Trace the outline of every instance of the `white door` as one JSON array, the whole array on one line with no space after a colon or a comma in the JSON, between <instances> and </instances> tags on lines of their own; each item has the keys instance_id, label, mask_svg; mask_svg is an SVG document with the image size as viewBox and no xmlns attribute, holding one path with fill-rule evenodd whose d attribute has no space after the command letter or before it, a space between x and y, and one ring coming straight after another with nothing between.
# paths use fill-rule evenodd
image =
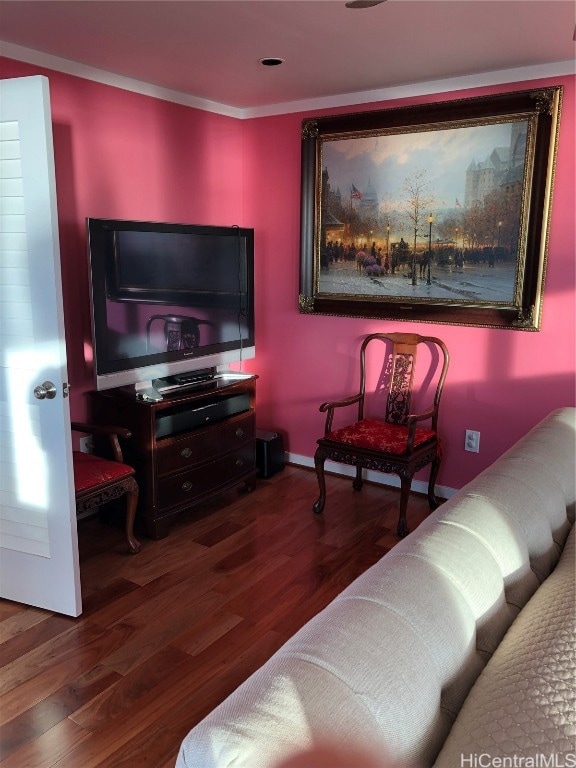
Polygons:
<instances>
[{"instance_id":1,"label":"white door","mask_svg":"<svg viewBox=\"0 0 576 768\"><path fill-rule=\"evenodd\" d=\"M81 604L68 397L52 134L48 78L37 76L0 81L0 597L74 616L81 614Z\"/></svg>"}]
</instances>

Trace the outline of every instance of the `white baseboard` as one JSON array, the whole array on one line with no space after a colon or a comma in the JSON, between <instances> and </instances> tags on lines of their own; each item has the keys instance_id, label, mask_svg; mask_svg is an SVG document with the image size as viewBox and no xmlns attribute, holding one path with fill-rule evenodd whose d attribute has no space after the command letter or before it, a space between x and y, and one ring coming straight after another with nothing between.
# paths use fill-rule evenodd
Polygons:
<instances>
[{"instance_id":1,"label":"white baseboard","mask_svg":"<svg viewBox=\"0 0 576 768\"><path fill-rule=\"evenodd\" d=\"M400 487L400 480L398 476L393 474L389 474L367 470L364 476L365 480L387 486L392 487ZM336 463L328 460L325 464L325 471L341 476L350 477L355 477L355 469L353 466ZM285 456L288 463L309 468L314 468L314 461L312 457L286 452ZM436 485L436 495L447 500L457 491L455 489L448 487ZM427 482L419 480L413 480L412 485L412 490L418 493L427 494L428 486Z\"/></svg>"}]
</instances>

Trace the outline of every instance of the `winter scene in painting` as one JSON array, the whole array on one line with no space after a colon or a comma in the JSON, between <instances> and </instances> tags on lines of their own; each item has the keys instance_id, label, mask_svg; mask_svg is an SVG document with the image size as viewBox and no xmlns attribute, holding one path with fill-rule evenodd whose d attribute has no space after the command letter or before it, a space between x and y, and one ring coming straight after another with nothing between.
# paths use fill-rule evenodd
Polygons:
<instances>
[{"instance_id":1,"label":"winter scene in painting","mask_svg":"<svg viewBox=\"0 0 576 768\"><path fill-rule=\"evenodd\" d=\"M514 300L521 254L523 193L528 121L522 120L400 133L388 132L342 138L328 136L322 141L321 222L316 276L318 293L361 297L402 298L509 305Z\"/></svg>"}]
</instances>

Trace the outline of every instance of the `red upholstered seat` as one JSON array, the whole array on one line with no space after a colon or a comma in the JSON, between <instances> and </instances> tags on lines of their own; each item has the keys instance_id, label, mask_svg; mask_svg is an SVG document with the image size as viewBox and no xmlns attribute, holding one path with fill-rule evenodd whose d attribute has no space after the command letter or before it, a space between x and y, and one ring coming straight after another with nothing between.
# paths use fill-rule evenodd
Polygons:
<instances>
[{"instance_id":1,"label":"red upholstered seat","mask_svg":"<svg viewBox=\"0 0 576 768\"><path fill-rule=\"evenodd\" d=\"M133 474L134 470L130 467L122 463L105 459L89 454L77 451L73 451L73 459L74 479L75 489L77 493L91 489L103 484L111 482Z\"/></svg>"},{"instance_id":2,"label":"red upholstered seat","mask_svg":"<svg viewBox=\"0 0 576 768\"><path fill-rule=\"evenodd\" d=\"M103 458L95 454L76 451L72 451L75 491L76 511L79 516L92 509L100 507L123 497L126 501L125 534L129 552L134 554L140 551L141 545L134 535L134 528L139 492L139 487L135 477L135 469L124 463L122 450L119 439L127 440L132 436L128 429L119 426L91 424L80 422L71 422L72 430L96 436L102 441L107 441L111 458ZM96 449L101 448L101 442L96 445Z\"/></svg>"},{"instance_id":3,"label":"red upholstered seat","mask_svg":"<svg viewBox=\"0 0 576 768\"><path fill-rule=\"evenodd\" d=\"M343 428L332 431L325 435L324 439L346 444L356 447L398 455L405 454L408 436L408 427L388 423L378 419L363 419ZM437 434L432 430L423 428L416 428L415 433L414 446L420 445L428 440L435 439Z\"/></svg>"}]
</instances>

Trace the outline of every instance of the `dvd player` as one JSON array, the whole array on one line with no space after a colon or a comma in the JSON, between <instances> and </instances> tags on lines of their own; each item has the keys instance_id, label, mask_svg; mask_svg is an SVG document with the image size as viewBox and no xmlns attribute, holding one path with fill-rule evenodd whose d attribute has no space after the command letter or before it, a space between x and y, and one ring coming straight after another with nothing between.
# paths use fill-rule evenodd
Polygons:
<instances>
[{"instance_id":1,"label":"dvd player","mask_svg":"<svg viewBox=\"0 0 576 768\"><path fill-rule=\"evenodd\" d=\"M216 368L210 367L172 376L164 379L157 379L154 383L154 388L158 393L163 394L171 391L178 390L199 384L203 384L212 381L216 375Z\"/></svg>"}]
</instances>

